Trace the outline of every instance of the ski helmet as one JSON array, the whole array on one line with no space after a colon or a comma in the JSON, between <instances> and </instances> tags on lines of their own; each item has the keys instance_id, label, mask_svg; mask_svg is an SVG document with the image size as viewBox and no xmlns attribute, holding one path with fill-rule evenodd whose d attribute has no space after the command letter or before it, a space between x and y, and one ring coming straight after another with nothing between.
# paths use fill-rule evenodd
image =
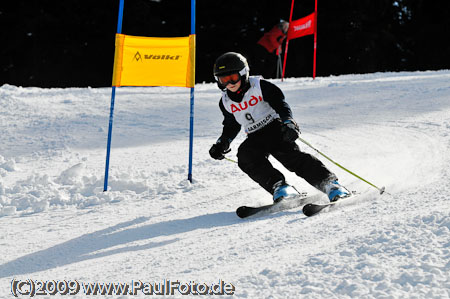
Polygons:
<instances>
[{"instance_id":1,"label":"ski helmet","mask_svg":"<svg viewBox=\"0 0 450 299\"><path fill-rule=\"evenodd\" d=\"M217 58L216 62L215 62L213 71L216 81L219 82L219 76L224 76L229 75L234 73L238 73L244 80L244 82L248 82L249 72L249 68L247 60L244 56L238 53L234 52L227 52Z\"/></svg>"}]
</instances>

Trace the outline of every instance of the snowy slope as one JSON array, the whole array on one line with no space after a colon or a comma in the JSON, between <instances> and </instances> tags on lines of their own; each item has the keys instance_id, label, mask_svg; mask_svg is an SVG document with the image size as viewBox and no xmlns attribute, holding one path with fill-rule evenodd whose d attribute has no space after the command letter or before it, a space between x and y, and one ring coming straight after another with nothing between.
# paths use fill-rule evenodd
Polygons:
<instances>
[{"instance_id":1,"label":"snowy slope","mask_svg":"<svg viewBox=\"0 0 450 299\"><path fill-rule=\"evenodd\" d=\"M129 283L136 281L159 283L169 280L191 285L225 282L235 287L234 297L263 298L450 298L450 71L385 73L317 78L273 80L284 92L302 131L302 137L341 164L378 186L385 186L388 193L378 197L377 191L319 156L348 188L365 192L360 201L307 219L299 208L266 216L244 220L237 218L234 211L241 204L268 204L272 197L242 173L233 162L212 160L208 154L209 146L220 136L222 119L218 106L220 92L214 84L196 85L195 105L193 185L187 181L189 118L189 90L182 88L121 88L117 91L110 173L110 191L102 193L111 88L39 89L3 85L0 91L0 298L11 297L11 281L60 281ZM311 194L317 194L316 190L280 166L291 184ZM231 158L235 159L236 149L245 136L242 132L232 145ZM303 151L317 154L301 143ZM139 293L121 298L145 297ZM85 297L82 289L74 297Z\"/></svg>"}]
</instances>

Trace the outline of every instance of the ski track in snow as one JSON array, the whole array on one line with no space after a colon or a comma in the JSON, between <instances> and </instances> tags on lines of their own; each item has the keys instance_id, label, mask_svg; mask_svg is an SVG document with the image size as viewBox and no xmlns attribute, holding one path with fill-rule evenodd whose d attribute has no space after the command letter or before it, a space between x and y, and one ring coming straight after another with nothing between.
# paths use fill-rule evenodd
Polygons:
<instances>
[{"instance_id":1,"label":"ski track in snow","mask_svg":"<svg viewBox=\"0 0 450 299\"><path fill-rule=\"evenodd\" d=\"M217 283L220 279L234 285L236 289L234 297L247 298L450 298L450 286L450 71L432 71L335 76L320 78L289 78L282 82L272 79L284 92L302 131L302 137L342 165L378 186L385 186L388 193L380 196L376 190L337 167L300 142L300 147L323 161L349 189L364 192L358 199L307 219L298 208L274 214L241 220L234 213L239 205L260 205L270 203L270 196L242 173L233 162L212 160L208 154L209 147L220 136L222 116L218 108L220 93L214 83L196 85L195 106L193 184L187 181L189 118L189 90L182 88L121 88L117 90L108 192L102 192L108 127L110 88L79 88L57 89L24 88L7 85L0 87L0 226L0 297L11 297L11 279L72 280L91 282L130 282L134 280L161 282L167 279L184 282ZM318 192L271 159L298 189L313 194ZM245 137L242 132L233 143L230 157L234 160L237 147Z\"/></svg>"}]
</instances>

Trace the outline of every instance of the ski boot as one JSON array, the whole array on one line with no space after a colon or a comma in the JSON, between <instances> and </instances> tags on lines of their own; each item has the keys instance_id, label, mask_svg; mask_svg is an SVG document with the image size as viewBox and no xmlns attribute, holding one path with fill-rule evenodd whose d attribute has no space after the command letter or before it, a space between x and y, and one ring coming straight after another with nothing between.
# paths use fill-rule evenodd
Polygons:
<instances>
[{"instance_id":1,"label":"ski boot","mask_svg":"<svg viewBox=\"0 0 450 299\"><path fill-rule=\"evenodd\" d=\"M331 203L332 202L336 201L342 198L350 196L350 192L345 188L339 184L337 180L333 180L328 182L324 185L324 191L327 195Z\"/></svg>"},{"instance_id":2,"label":"ski boot","mask_svg":"<svg viewBox=\"0 0 450 299\"><path fill-rule=\"evenodd\" d=\"M283 199L291 197L298 195L297 191L291 186L283 181L278 181L280 182L275 183L273 187L273 200L275 203L280 201Z\"/></svg>"}]
</instances>

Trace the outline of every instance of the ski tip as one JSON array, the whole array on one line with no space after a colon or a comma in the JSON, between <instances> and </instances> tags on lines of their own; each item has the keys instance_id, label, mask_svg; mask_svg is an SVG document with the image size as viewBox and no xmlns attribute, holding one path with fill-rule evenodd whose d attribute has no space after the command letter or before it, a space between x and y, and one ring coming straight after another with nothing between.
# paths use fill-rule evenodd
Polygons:
<instances>
[{"instance_id":1,"label":"ski tip","mask_svg":"<svg viewBox=\"0 0 450 299\"><path fill-rule=\"evenodd\" d=\"M385 187L383 186L380 190L380 195L384 193L385 191Z\"/></svg>"},{"instance_id":2,"label":"ski tip","mask_svg":"<svg viewBox=\"0 0 450 299\"><path fill-rule=\"evenodd\" d=\"M245 218L247 213L246 214L247 210L246 212L247 208L244 206L239 207L236 211L236 215L240 218Z\"/></svg>"},{"instance_id":3,"label":"ski tip","mask_svg":"<svg viewBox=\"0 0 450 299\"><path fill-rule=\"evenodd\" d=\"M306 204L302 209L304 215L309 217L310 216L314 215L313 210L314 210L314 206L316 205L310 203L308 204Z\"/></svg>"},{"instance_id":4,"label":"ski tip","mask_svg":"<svg viewBox=\"0 0 450 299\"><path fill-rule=\"evenodd\" d=\"M318 213L323 209L329 205L321 205L310 203L308 204L306 204L302 209L303 212L305 216L309 217L314 215Z\"/></svg>"}]
</instances>

